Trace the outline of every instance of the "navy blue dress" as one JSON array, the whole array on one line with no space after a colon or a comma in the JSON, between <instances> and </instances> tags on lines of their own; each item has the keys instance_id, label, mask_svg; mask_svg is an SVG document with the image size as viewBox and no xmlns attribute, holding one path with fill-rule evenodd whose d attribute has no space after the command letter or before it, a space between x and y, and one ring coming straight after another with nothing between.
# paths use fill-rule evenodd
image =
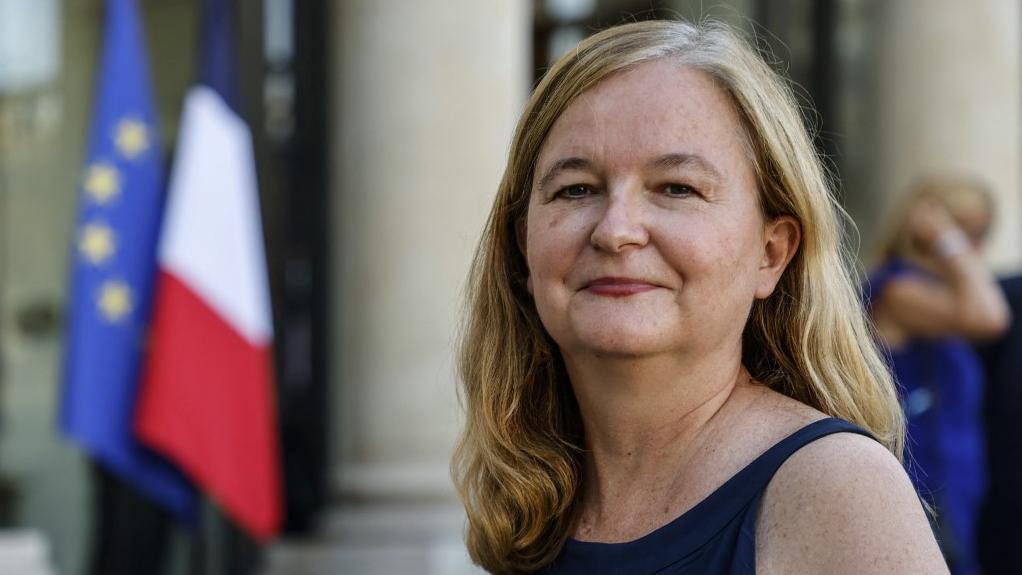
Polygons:
<instances>
[{"instance_id":1,"label":"navy blue dress","mask_svg":"<svg viewBox=\"0 0 1022 575\"><path fill-rule=\"evenodd\" d=\"M823 436L841 432L850 432L872 437L869 433L850 423L829 417L810 424L773 446L686 513L662 527L634 541L623 543L599 543L568 540L555 562L540 573L551 575L627 574L632 575L663 574L734 575L755 573L755 539L756 517L762 495L776 472L789 457L803 446Z\"/></svg>"}]
</instances>

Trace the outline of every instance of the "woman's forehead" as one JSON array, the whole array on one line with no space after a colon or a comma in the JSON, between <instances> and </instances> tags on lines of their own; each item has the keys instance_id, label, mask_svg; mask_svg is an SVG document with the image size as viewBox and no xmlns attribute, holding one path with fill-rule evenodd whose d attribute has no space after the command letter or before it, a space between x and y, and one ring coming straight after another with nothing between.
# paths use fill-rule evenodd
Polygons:
<instances>
[{"instance_id":1,"label":"woman's forehead","mask_svg":"<svg viewBox=\"0 0 1022 575\"><path fill-rule=\"evenodd\" d=\"M543 145L537 164L539 169L564 157L583 157L610 169L613 164L629 165L669 154L691 154L705 157L725 171L737 169L743 164L749 167L740 119L727 93L706 73L670 60L664 59L641 64L607 78L575 99L555 122Z\"/></svg>"}]
</instances>

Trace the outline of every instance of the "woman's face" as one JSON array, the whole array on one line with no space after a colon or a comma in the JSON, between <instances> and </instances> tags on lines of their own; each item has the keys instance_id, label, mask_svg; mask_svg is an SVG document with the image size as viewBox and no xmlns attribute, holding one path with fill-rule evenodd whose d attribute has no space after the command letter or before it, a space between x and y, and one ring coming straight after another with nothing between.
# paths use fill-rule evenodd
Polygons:
<instances>
[{"instance_id":1,"label":"woman's face","mask_svg":"<svg viewBox=\"0 0 1022 575\"><path fill-rule=\"evenodd\" d=\"M557 120L542 147L536 164L526 225L518 237L529 267L528 285L543 324L565 354L588 353L634 357L669 353L702 354L731 344L736 350L753 300L770 293L798 244L798 225L791 217L766 222L759 206L756 178L744 141L740 121L728 97L707 74L669 61L654 61L610 77L576 99Z\"/></svg>"}]
</instances>

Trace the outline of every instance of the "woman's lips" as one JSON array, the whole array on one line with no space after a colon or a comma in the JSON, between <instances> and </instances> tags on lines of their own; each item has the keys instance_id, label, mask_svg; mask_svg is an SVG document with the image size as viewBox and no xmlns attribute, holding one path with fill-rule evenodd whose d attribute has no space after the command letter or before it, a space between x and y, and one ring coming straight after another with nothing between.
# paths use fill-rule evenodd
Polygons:
<instances>
[{"instance_id":1,"label":"woman's lips","mask_svg":"<svg viewBox=\"0 0 1022 575\"><path fill-rule=\"evenodd\" d=\"M604 277L589 282L583 289L595 295L606 297L625 297L659 288L658 286L639 279L620 277Z\"/></svg>"}]
</instances>

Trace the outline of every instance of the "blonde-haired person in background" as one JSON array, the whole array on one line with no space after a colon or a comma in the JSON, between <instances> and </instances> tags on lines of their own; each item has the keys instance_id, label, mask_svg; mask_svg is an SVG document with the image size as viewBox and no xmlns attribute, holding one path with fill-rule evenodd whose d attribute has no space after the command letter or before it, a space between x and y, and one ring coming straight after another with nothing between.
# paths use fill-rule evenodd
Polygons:
<instances>
[{"instance_id":1,"label":"blonde-haired person in background","mask_svg":"<svg viewBox=\"0 0 1022 575\"><path fill-rule=\"evenodd\" d=\"M866 290L869 306L904 396L903 402L908 424L909 473L921 494L932 503L941 546L954 575L977 573L977 520L986 485L982 415L983 377L982 365L968 340L990 339L1009 327L1010 311L1000 288L980 257L979 249L993 218L992 197L982 182L960 177L934 177L917 182L891 216L886 235L881 238Z\"/></svg>"},{"instance_id":2,"label":"blonde-haired person in background","mask_svg":"<svg viewBox=\"0 0 1022 575\"><path fill-rule=\"evenodd\" d=\"M584 41L550 70L535 90L518 124L503 178L471 272L460 364L467 423L452 468L469 517L467 544L474 561L493 573L941 573L945 566L910 481L900 463L904 427L894 387L871 336L841 240L840 214L791 94L782 82L744 41L723 24L650 21L611 28Z\"/></svg>"}]
</instances>

